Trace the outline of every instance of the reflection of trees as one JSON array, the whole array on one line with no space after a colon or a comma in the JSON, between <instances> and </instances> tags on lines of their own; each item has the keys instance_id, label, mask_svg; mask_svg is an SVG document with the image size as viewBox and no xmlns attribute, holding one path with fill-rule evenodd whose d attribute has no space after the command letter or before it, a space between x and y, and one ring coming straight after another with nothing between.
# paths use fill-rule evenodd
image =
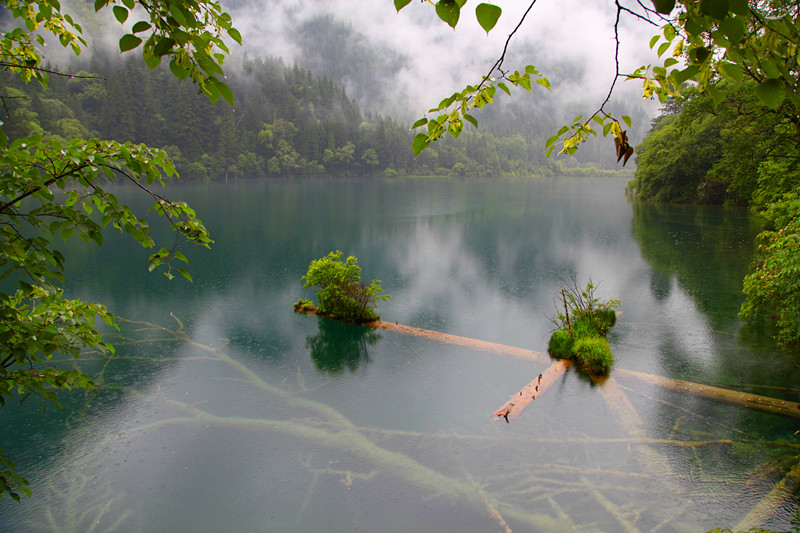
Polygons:
<instances>
[{"instance_id":1,"label":"reflection of trees","mask_svg":"<svg viewBox=\"0 0 800 533\"><path fill-rule=\"evenodd\" d=\"M312 359L320 371L331 373L340 373L346 368L351 371L355 371L361 363L370 361L367 346L376 343L381 337L377 332L368 328L336 321L322 317L318 318L319 334L306 338L306 346L310 351Z\"/></svg>"},{"instance_id":2,"label":"reflection of trees","mask_svg":"<svg viewBox=\"0 0 800 533\"><path fill-rule=\"evenodd\" d=\"M654 269L651 287L655 299L661 301L669 296L669 278L675 276L682 289L693 298L699 310L707 316L715 328L735 321L742 299L742 281L748 270L753 252L753 243L759 227L740 210L712 207L678 206L634 202L632 233L641 250L642 255Z\"/></svg>"}]
</instances>

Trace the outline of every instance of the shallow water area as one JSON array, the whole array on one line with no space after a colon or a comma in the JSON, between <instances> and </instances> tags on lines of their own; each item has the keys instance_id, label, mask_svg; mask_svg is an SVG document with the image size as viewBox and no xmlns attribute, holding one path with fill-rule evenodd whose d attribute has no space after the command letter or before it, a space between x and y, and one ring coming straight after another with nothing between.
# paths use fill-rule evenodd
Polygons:
<instances>
[{"instance_id":1,"label":"shallow water area","mask_svg":"<svg viewBox=\"0 0 800 533\"><path fill-rule=\"evenodd\" d=\"M64 410L9 405L0 412L4 450L31 482L34 497L19 503L0 500L0 531L370 531L702 531L719 527L787 527L796 502L774 488L797 463L799 418L766 413L615 375L600 384L570 369L508 424L492 414L552 363L545 357L527 359L293 313L291 303L308 294L301 281L310 261L337 249L358 258L364 280L380 279L392 299L379 305L382 320L544 353L553 326L554 298L565 279L596 282L599 297L620 299L622 315L609 337L618 368L798 402L798 359L775 350L767 332L740 323L741 283L750 261L758 225L743 210L645 205L627 201L622 179L485 179L402 179L284 180L174 186L168 196L187 201L201 216L215 241L212 251L180 248L189 258L194 284L147 273L147 253L109 231L103 248L69 242L66 293L106 303L122 321L113 359L87 354L77 363L100 384L96 394L66 393ZM120 190L118 195L138 206L136 191Z\"/></svg>"}]
</instances>

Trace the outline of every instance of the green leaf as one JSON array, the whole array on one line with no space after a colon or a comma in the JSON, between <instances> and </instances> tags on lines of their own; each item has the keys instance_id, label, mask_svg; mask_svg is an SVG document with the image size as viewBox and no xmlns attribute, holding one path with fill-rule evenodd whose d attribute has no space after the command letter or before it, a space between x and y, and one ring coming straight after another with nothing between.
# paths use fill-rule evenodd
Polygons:
<instances>
[{"instance_id":1,"label":"green leaf","mask_svg":"<svg viewBox=\"0 0 800 533\"><path fill-rule=\"evenodd\" d=\"M477 119L471 115L464 113L463 116L464 119L475 127L478 128L479 124Z\"/></svg>"},{"instance_id":2,"label":"green leaf","mask_svg":"<svg viewBox=\"0 0 800 533\"><path fill-rule=\"evenodd\" d=\"M488 34L495 26L502 12L501 7L486 3L481 3L476 8L476 16L478 21L481 26Z\"/></svg>"},{"instance_id":3,"label":"green leaf","mask_svg":"<svg viewBox=\"0 0 800 533\"><path fill-rule=\"evenodd\" d=\"M549 90L551 89L550 81L546 78L539 78L535 80L536 82L537 83Z\"/></svg>"},{"instance_id":4,"label":"green leaf","mask_svg":"<svg viewBox=\"0 0 800 533\"><path fill-rule=\"evenodd\" d=\"M699 71L699 67L692 65L683 70L676 70L671 73L670 76L674 81L677 86L679 87L685 82L693 78Z\"/></svg>"},{"instance_id":5,"label":"green leaf","mask_svg":"<svg viewBox=\"0 0 800 533\"><path fill-rule=\"evenodd\" d=\"M453 28L455 28L460 16L460 8L455 0L439 0L436 4L435 10L440 19L445 22Z\"/></svg>"},{"instance_id":6,"label":"green leaf","mask_svg":"<svg viewBox=\"0 0 800 533\"><path fill-rule=\"evenodd\" d=\"M730 0L730 11L738 15L745 16L750 15L750 9L749 5L748 0Z\"/></svg>"},{"instance_id":7,"label":"green leaf","mask_svg":"<svg viewBox=\"0 0 800 533\"><path fill-rule=\"evenodd\" d=\"M740 84L743 81L744 73L743 69L738 65L733 63L721 61L717 65L718 72L724 76Z\"/></svg>"},{"instance_id":8,"label":"green leaf","mask_svg":"<svg viewBox=\"0 0 800 533\"><path fill-rule=\"evenodd\" d=\"M191 283L193 283L193 280L191 276L187 270L183 268L179 268L178 271L181 275Z\"/></svg>"},{"instance_id":9,"label":"green leaf","mask_svg":"<svg viewBox=\"0 0 800 533\"><path fill-rule=\"evenodd\" d=\"M724 19L728 12L729 8L729 0L701 0L700 5L700 9L703 14L710 16L718 20Z\"/></svg>"},{"instance_id":10,"label":"green leaf","mask_svg":"<svg viewBox=\"0 0 800 533\"><path fill-rule=\"evenodd\" d=\"M95 11L97 12L98 11L107 5L108 1L109 0L95 0L94 5Z\"/></svg>"},{"instance_id":11,"label":"green leaf","mask_svg":"<svg viewBox=\"0 0 800 533\"><path fill-rule=\"evenodd\" d=\"M129 13L127 9L119 5L115 5L112 9L114 15L118 22L123 23L127 20Z\"/></svg>"},{"instance_id":12,"label":"green leaf","mask_svg":"<svg viewBox=\"0 0 800 533\"><path fill-rule=\"evenodd\" d=\"M142 43L142 39L131 34L125 34L120 38L119 43L119 47L121 52L125 52L136 48Z\"/></svg>"},{"instance_id":13,"label":"green leaf","mask_svg":"<svg viewBox=\"0 0 800 533\"><path fill-rule=\"evenodd\" d=\"M653 36L650 41L649 46L652 49L659 40L660 39L660 35L657 34Z\"/></svg>"},{"instance_id":14,"label":"green leaf","mask_svg":"<svg viewBox=\"0 0 800 533\"><path fill-rule=\"evenodd\" d=\"M138 33L144 31L145 31L151 28L151 26L148 22L144 21L138 21L133 25L132 30L133 33Z\"/></svg>"},{"instance_id":15,"label":"green leaf","mask_svg":"<svg viewBox=\"0 0 800 533\"><path fill-rule=\"evenodd\" d=\"M406 6L412 1L410 0L394 0L394 5L395 7L398 12Z\"/></svg>"},{"instance_id":16,"label":"green leaf","mask_svg":"<svg viewBox=\"0 0 800 533\"><path fill-rule=\"evenodd\" d=\"M622 120L626 123L629 128L632 126L632 122L630 117L626 115L622 115Z\"/></svg>"},{"instance_id":17,"label":"green leaf","mask_svg":"<svg viewBox=\"0 0 800 533\"><path fill-rule=\"evenodd\" d=\"M414 138L412 142L412 150L416 158L421 152L423 150L429 146L430 142L427 135L423 133L418 133Z\"/></svg>"},{"instance_id":18,"label":"green leaf","mask_svg":"<svg viewBox=\"0 0 800 533\"><path fill-rule=\"evenodd\" d=\"M428 119L424 117L415 122L411 127L412 130L422 126L428 123Z\"/></svg>"},{"instance_id":19,"label":"green leaf","mask_svg":"<svg viewBox=\"0 0 800 533\"><path fill-rule=\"evenodd\" d=\"M755 90L756 96L768 107L773 110L777 110L780 106L785 96L783 83L780 79L770 78L759 84Z\"/></svg>"},{"instance_id":20,"label":"green leaf","mask_svg":"<svg viewBox=\"0 0 800 533\"><path fill-rule=\"evenodd\" d=\"M664 14L669 14L673 9L675 5L675 0L653 0L654 7L655 7L657 12Z\"/></svg>"},{"instance_id":21,"label":"green leaf","mask_svg":"<svg viewBox=\"0 0 800 533\"><path fill-rule=\"evenodd\" d=\"M702 63L710 56L710 52L707 48L703 47L699 47L693 48L689 51L689 57L697 63Z\"/></svg>"},{"instance_id":22,"label":"green leaf","mask_svg":"<svg viewBox=\"0 0 800 533\"><path fill-rule=\"evenodd\" d=\"M171 72L177 79L181 81L189 76L189 71L183 68L178 62L177 58L173 58L170 62L169 67Z\"/></svg>"},{"instance_id":23,"label":"green leaf","mask_svg":"<svg viewBox=\"0 0 800 533\"><path fill-rule=\"evenodd\" d=\"M230 28L228 31L229 36L236 42L240 45L242 44L242 38L240 32L235 28Z\"/></svg>"},{"instance_id":24,"label":"green leaf","mask_svg":"<svg viewBox=\"0 0 800 533\"><path fill-rule=\"evenodd\" d=\"M159 56L165 55L171 51L175 45L176 41L170 38L166 37L161 37L158 41L154 47L153 51L154 55Z\"/></svg>"},{"instance_id":25,"label":"green leaf","mask_svg":"<svg viewBox=\"0 0 800 533\"><path fill-rule=\"evenodd\" d=\"M234 107L234 96L230 88L223 82L215 77L210 77L208 81L211 81L218 91L221 96L228 102L231 107Z\"/></svg>"},{"instance_id":26,"label":"green leaf","mask_svg":"<svg viewBox=\"0 0 800 533\"><path fill-rule=\"evenodd\" d=\"M715 105L719 105L724 101L725 97L725 93L712 85L707 85L706 89L711 96L715 104Z\"/></svg>"},{"instance_id":27,"label":"green leaf","mask_svg":"<svg viewBox=\"0 0 800 533\"><path fill-rule=\"evenodd\" d=\"M745 31L745 25L741 18L737 17L727 17L719 23L719 28L730 40L733 44L739 41L743 38Z\"/></svg>"},{"instance_id":28,"label":"green leaf","mask_svg":"<svg viewBox=\"0 0 800 533\"><path fill-rule=\"evenodd\" d=\"M501 82L497 83L497 85L499 88L508 94L511 95L510 89L508 87L505 83Z\"/></svg>"}]
</instances>

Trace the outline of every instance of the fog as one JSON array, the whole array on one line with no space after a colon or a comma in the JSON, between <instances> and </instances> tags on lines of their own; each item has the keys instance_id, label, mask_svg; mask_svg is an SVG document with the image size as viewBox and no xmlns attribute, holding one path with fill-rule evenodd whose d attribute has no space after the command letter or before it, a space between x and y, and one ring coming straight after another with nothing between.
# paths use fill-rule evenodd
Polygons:
<instances>
[{"instance_id":1,"label":"fog","mask_svg":"<svg viewBox=\"0 0 800 533\"><path fill-rule=\"evenodd\" d=\"M351 0L245 0L226 5L244 39L244 48L248 54L280 56L289 64L296 62L343 83L362 106L404 114L405 110L418 117L446 96L480 80L501 55L506 40L530 4L526 2L496 0L503 12L498 24L488 35L477 23L472 2L466 3L455 31L438 19L432 5L426 2L414 1L397 13L391 0L375 0L355 3ZM537 0L509 45L504 66L512 71L533 63L551 80L557 101L581 101L598 107L607 94L615 75L614 23L617 7L609 0ZM628 73L657 59L647 44L658 28L623 12L619 26L620 72ZM308 25L323 17L350 31L347 40L339 43L338 50L313 49L313 35L307 36ZM615 89L615 100L640 99L640 82L619 80ZM359 55L344 65L330 60L332 52L347 54L354 49ZM621 2L632 10L642 10L636 2ZM566 66L568 71L580 75L563 77L558 74ZM365 96L363 85L372 93ZM544 91L536 85L534 91Z\"/></svg>"}]
</instances>

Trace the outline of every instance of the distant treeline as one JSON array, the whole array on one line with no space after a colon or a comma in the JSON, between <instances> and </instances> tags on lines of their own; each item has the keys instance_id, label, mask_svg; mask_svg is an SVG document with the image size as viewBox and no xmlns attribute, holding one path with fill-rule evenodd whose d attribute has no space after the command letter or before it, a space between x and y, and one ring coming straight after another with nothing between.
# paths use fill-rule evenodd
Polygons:
<instances>
[{"instance_id":1,"label":"distant treeline","mask_svg":"<svg viewBox=\"0 0 800 533\"><path fill-rule=\"evenodd\" d=\"M64 69L47 67L71 73L71 77L52 75L46 90L35 84L22 85L15 77L4 73L0 79L7 116L3 120L10 139L38 133L68 139L93 137L146 144L164 149L170 155L184 180L201 181L303 175L349 176L378 175L501 175L523 176L602 173L596 165L544 158L542 139L515 134L499 135L490 127L465 132L458 140L441 141L415 160L410 149L412 135L407 126L385 116L362 112L341 87L325 76L315 77L310 71L270 58L232 58L226 81L235 94L235 110L223 101L212 104L189 82L179 83L164 66L151 72L141 61L113 59L97 50L89 58Z\"/></svg>"}]
</instances>

